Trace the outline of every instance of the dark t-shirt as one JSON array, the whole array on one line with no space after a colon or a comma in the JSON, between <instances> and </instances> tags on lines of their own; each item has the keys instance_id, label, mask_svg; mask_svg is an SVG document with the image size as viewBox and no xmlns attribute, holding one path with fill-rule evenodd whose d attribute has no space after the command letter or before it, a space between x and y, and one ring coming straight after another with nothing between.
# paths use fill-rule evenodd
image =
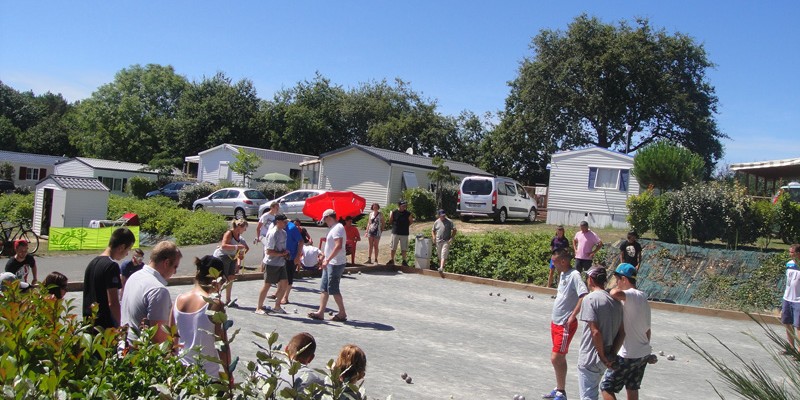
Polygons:
<instances>
[{"instance_id":1,"label":"dark t-shirt","mask_svg":"<svg viewBox=\"0 0 800 400\"><path fill-rule=\"evenodd\" d=\"M142 269L145 264L144 263L138 264L133 264L132 260L125 260L120 266L120 271L121 275L128 279L134 273Z\"/></svg>"},{"instance_id":2,"label":"dark t-shirt","mask_svg":"<svg viewBox=\"0 0 800 400\"><path fill-rule=\"evenodd\" d=\"M641 245L637 242L631 243L626 240L620 245L620 250L623 255L623 259L625 263L628 263L636 267L638 264L639 257L642 251Z\"/></svg>"},{"instance_id":3,"label":"dark t-shirt","mask_svg":"<svg viewBox=\"0 0 800 400\"><path fill-rule=\"evenodd\" d=\"M401 235L409 235L410 219L411 214L408 210L404 211L396 210L392 212L392 234Z\"/></svg>"},{"instance_id":4,"label":"dark t-shirt","mask_svg":"<svg viewBox=\"0 0 800 400\"><path fill-rule=\"evenodd\" d=\"M95 325L104 328L115 327L119 326L119 321L115 321L108 304L108 295L107 290L114 288L121 289L120 271L119 264L107 256L98 256L91 261L86 269L84 278L83 301L83 314L84 318L91 316L91 305L97 302L99 306Z\"/></svg>"},{"instance_id":5,"label":"dark t-shirt","mask_svg":"<svg viewBox=\"0 0 800 400\"><path fill-rule=\"evenodd\" d=\"M551 251L554 251L558 249L562 249L569 248L570 243L566 236L560 238L556 236L551 240Z\"/></svg>"},{"instance_id":6,"label":"dark t-shirt","mask_svg":"<svg viewBox=\"0 0 800 400\"><path fill-rule=\"evenodd\" d=\"M5 272L10 272L14 274L18 280L25 282L27 281L25 275L32 272L32 268L36 266L35 260L33 256L28 253L25 258L22 262L17 261L15 257L11 257L7 262L5 268Z\"/></svg>"}]
</instances>

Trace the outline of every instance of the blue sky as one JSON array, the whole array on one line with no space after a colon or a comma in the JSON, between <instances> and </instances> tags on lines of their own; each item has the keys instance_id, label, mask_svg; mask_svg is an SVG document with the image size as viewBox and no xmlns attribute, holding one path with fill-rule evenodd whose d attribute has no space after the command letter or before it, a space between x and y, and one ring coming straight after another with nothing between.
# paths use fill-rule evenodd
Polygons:
<instances>
[{"instance_id":1,"label":"blue sky","mask_svg":"<svg viewBox=\"0 0 800 400\"><path fill-rule=\"evenodd\" d=\"M465 109L479 113L502 111L508 91L507 82L515 77L522 57L531 56L530 39L542 29L564 29L574 17L584 12L608 22L647 16L654 26L688 34L704 45L710 59L718 66L707 74L720 99L718 125L732 140L725 140L726 154L723 163L800 157L800 54L800 3L788 1L493 1L252 1L218 2L199 1L73 2L0 0L0 80L19 90L60 92L70 101L88 97L97 86L112 81L116 72L133 64L169 64L192 81L221 71L234 79L251 78L261 98L270 98L277 89L294 86L297 81L313 78L316 71L347 88L364 81L400 78L411 83L413 89L438 102L440 112L454 115Z\"/></svg>"}]
</instances>

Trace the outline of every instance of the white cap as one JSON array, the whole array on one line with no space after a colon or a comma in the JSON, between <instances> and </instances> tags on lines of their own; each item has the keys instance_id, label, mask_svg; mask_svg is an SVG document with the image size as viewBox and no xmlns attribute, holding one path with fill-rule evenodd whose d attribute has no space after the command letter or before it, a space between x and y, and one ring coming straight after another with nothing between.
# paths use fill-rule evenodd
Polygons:
<instances>
[{"instance_id":1,"label":"white cap","mask_svg":"<svg viewBox=\"0 0 800 400\"><path fill-rule=\"evenodd\" d=\"M322 216L325 218L330 216L334 216L336 214L334 210L332 209L328 209L324 211Z\"/></svg>"},{"instance_id":2,"label":"white cap","mask_svg":"<svg viewBox=\"0 0 800 400\"><path fill-rule=\"evenodd\" d=\"M0 285L5 285L7 281L8 283L12 282L17 281L16 275L10 272L3 272L0 276ZM20 289L24 290L29 288L30 286L28 283L20 281L19 284Z\"/></svg>"}]
</instances>

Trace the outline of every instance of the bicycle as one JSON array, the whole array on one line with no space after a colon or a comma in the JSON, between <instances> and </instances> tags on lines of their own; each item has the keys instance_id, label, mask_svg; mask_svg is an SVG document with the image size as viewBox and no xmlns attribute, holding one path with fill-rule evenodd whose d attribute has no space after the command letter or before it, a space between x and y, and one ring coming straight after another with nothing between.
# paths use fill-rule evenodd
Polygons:
<instances>
[{"instance_id":1,"label":"bicycle","mask_svg":"<svg viewBox=\"0 0 800 400\"><path fill-rule=\"evenodd\" d=\"M34 254L38 250L40 238L36 233L31 230L29 221L21 221L17 223L11 223L11 225L7 222L0 222L0 255L5 254L5 246L7 245L11 248L13 248L13 241L21 239L26 240L29 244L28 254Z\"/></svg>"}]
</instances>

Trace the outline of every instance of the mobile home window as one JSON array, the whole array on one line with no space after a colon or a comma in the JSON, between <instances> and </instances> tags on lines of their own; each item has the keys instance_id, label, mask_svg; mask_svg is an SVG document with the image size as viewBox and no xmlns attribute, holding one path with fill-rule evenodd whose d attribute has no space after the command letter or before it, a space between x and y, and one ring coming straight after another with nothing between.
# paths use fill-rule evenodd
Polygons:
<instances>
[{"instance_id":1,"label":"mobile home window","mask_svg":"<svg viewBox=\"0 0 800 400\"><path fill-rule=\"evenodd\" d=\"M39 174L39 169L37 168L27 168L26 171L26 180L38 180L40 179Z\"/></svg>"},{"instance_id":2,"label":"mobile home window","mask_svg":"<svg viewBox=\"0 0 800 400\"><path fill-rule=\"evenodd\" d=\"M628 182L630 174L629 170L625 169L590 167L589 170L588 188L591 189L614 190L618 190L622 192L627 192L628 188Z\"/></svg>"}]
</instances>

